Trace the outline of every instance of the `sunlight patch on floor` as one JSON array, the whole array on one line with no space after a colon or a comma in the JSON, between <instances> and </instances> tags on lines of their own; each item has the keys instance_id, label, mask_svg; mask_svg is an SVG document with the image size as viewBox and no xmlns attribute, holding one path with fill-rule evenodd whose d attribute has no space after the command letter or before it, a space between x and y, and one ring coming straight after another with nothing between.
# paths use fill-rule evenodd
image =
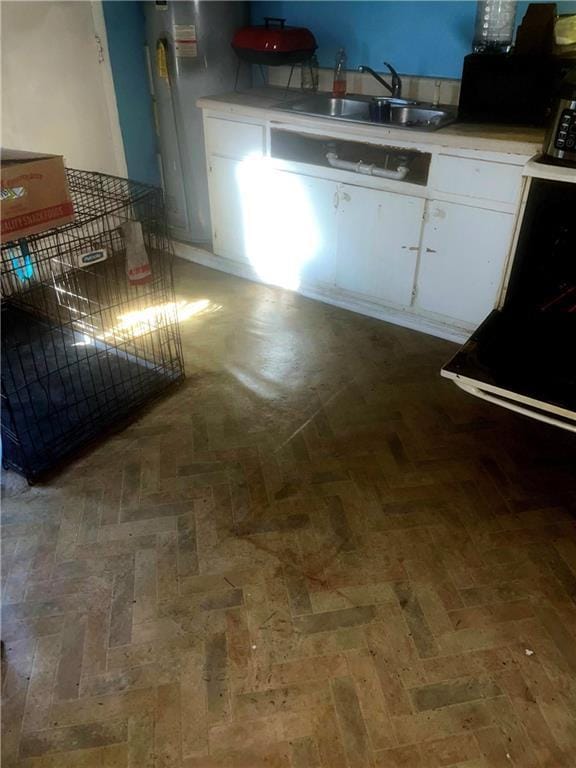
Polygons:
<instances>
[{"instance_id":1,"label":"sunlight patch on floor","mask_svg":"<svg viewBox=\"0 0 576 768\"><path fill-rule=\"evenodd\" d=\"M171 325L177 322L181 323L193 318L222 310L222 306L207 299L201 299L194 301L188 301L184 300L151 306L119 315L117 324L98 334L85 334L83 338L72 346L88 346L96 341L121 342L134 339L145 335L157 329Z\"/></svg>"}]
</instances>

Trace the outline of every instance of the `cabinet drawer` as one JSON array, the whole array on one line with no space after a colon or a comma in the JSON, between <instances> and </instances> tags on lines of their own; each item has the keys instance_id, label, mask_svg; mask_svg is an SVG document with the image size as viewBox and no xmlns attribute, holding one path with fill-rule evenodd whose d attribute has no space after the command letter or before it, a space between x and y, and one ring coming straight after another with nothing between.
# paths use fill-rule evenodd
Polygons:
<instances>
[{"instance_id":1,"label":"cabinet drawer","mask_svg":"<svg viewBox=\"0 0 576 768\"><path fill-rule=\"evenodd\" d=\"M434 173L433 184L436 190L464 197L470 197L506 203L515 203L519 197L522 174L521 166L443 155L438 157Z\"/></svg>"},{"instance_id":2,"label":"cabinet drawer","mask_svg":"<svg viewBox=\"0 0 576 768\"><path fill-rule=\"evenodd\" d=\"M242 159L250 155L262 155L264 150L264 127L260 125L238 122L215 118L206 118L205 123L207 149L209 154L215 154L227 157Z\"/></svg>"}]
</instances>

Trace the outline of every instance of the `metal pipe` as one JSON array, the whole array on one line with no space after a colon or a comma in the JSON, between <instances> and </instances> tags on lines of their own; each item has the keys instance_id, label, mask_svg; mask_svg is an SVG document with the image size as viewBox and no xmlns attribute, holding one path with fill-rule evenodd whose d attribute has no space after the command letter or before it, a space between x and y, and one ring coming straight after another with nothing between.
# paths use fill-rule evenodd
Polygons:
<instances>
[{"instance_id":1,"label":"metal pipe","mask_svg":"<svg viewBox=\"0 0 576 768\"><path fill-rule=\"evenodd\" d=\"M399 166L396 171L389 170L378 166L374 164L368 164L361 161L357 162L348 161L339 159L337 154L333 152L327 152L326 158L331 167L377 177L401 181L407 176L409 169L407 166Z\"/></svg>"}]
</instances>

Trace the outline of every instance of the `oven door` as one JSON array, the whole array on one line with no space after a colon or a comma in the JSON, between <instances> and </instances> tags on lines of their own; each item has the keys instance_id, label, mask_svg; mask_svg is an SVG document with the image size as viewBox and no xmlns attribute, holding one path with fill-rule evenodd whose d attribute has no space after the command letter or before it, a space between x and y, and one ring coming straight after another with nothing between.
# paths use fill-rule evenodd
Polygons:
<instances>
[{"instance_id":1,"label":"oven door","mask_svg":"<svg viewBox=\"0 0 576 768\"><path fill-rule=\"evenodd\" d=\"M513 411L576 433L576 313L549 314L540 312L527 312L503 308L492 312L466 343L442 369L442 375L453 380L461 389L480 398Z\"/></svg>"}]
</instances>

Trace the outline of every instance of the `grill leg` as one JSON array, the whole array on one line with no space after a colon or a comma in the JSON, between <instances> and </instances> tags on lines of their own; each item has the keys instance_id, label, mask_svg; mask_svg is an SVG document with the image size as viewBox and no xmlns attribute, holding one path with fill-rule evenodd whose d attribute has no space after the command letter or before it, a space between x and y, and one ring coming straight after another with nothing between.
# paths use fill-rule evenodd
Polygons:
<instances>
[{"instance_id":1,"label":"grill leg","mask_svg":"<svg viewBox=\"0 0 576 768\"><path fill-rule=\"evenodd\" d=\"M285 90L285 97L287 96L289 91L291 80L292 78L295 65L293 64L291 67L289 76L287 84Z\"/></svg>"}]
</instances>

